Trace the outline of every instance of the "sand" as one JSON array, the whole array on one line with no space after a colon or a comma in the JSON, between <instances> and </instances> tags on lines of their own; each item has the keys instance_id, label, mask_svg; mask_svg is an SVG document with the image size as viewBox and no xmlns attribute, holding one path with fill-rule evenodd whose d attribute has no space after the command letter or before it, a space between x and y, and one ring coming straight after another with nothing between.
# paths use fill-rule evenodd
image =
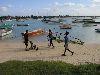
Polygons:
<instances>
[{"instance_id":1,"label":"sand","mask_svg":"<svg viewBox=\"0 0 100 75\"><path fill-rule=\"evenodd\" d=\"M48 44L48 42L39 42L35 44L39 47L39 50L37 51L35 50L25 51L25 45L21 42L23 41L18 41L20 42L0 42L0 63L11 60L16 60L31 61L39 60L50 61L54 60L55 61L62 61L68 63L70 63L76 65L88 63L95 63L100 64L100 44L96 44L90 43L92 44L86 44L82 45L74 44L70 43L69 45L69 49L73 51L74 51L74 55L71 55L71 53L67 51L66 54L66 56L60 56L63 54L64 50L64 43L60 43L54 42L55 48L50 47L49 49Z\"/></svg>"}]
</instances>

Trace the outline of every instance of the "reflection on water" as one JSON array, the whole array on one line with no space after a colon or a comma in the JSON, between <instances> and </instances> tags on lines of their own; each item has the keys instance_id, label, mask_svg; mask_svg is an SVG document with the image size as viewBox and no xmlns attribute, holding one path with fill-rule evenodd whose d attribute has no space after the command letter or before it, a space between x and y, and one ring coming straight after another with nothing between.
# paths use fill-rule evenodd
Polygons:
<instances>
[{"instance_id":1,"label":"reflection on water","mask_svg":"<svg viewBox=\"0 0 100 75\"><path fill-rule=\"evenodd\" d=\"M72 23L73 19L71 18L65 18L63 19L64 23L69 24L73 25L72 26L72 29L65 29L64 30L59 28L59 25L61 24L56 24L52 23L52 25L50 22L50 24L42 22L41 20L26 20L23 22L15 22L17 21L6 22L9 23L14 24L14 28L12 34L2 37L0 37L0 41L3 40L3 41L10 40L22 40L21 35L21 33L28 29L30 31L31 31L41 28L46 30L47 32L49 28L50 29L55 33L56 32L58 32L58 36L60 32L61 33L62 33L61 37L63 40L64 35L62 34L64 34L66 30L69 31L70 35L69 33L69 36L72 36L68 38L73 39L73 37L76 37L82 40L83 41L90 43L100 43L100 33L96 33L95 30L96 28L100 28L100 26L98 23L97 26L93 26L94 24L91 25L90 23L88 27L87 26L83 26L83 23ZM30 40L35 41L47 41L47 37L46 36L48 35L45 35L41 36L31 37ZM17 24L22 24L20 23L25 24L29 24L29 26L17 26Z\"/></svg>"}]
</instances>

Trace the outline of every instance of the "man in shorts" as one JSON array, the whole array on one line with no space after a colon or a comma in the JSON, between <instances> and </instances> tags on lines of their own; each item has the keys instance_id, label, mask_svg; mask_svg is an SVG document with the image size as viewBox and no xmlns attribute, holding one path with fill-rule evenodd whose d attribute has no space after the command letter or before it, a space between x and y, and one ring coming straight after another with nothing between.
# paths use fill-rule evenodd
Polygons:
<instances>
[{"instance_id":1,"label":"man in shorts","mask_svg":"<svg viewBox=\"0 0 100 75\"><path fill-rule=\"evenodd\" d=\"M28 31L27 29L24 35L24 42L26 46L26 49L24 50L28 51L27 46L28 48L28 40L29 42L28 35Z\"/></svg>"},{"instance_id":2,"label":"man in shorts","mask_svg":"<svg viewBox=\"0 0 100 75\"><path fill-rule=\"evenodd\" d=\"M64 44L65 49L64 54L61 55L63 56L67 56L65 54L66 50L67 50L72 53L72 56L74 52L70 51L68 47L68 44L69 40L67 35L70 33L66 31L64 39L65 45Z\"/></svg>"}]
</instances>

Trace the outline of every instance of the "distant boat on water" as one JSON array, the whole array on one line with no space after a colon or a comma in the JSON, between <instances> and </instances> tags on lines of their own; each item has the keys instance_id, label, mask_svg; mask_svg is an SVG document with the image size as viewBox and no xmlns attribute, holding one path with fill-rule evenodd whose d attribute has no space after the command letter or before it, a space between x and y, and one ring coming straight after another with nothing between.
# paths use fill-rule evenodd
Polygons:
<instances>
[{"instance_id":1,"label":"distant boat on water","mask_svg":"<svg viewBox=\"0 0 100 75\"><path fill-rule=\"evenodd\" d=\"M0 29L13 29L13 24L2 24L1 26L0 24Z\"/></svg>"},{"instance_id":2,"label":"distant boat on water","mask_svg":"<svg viewBox=\"0 0 100 75\"><path fill-rule=\"evenodd\" d=\"M65 24L59 26L61 30L62 29L71 29L72 28L71 25Z\"/></svg>"},{"instance_id":3,"label":"distant boat on water","mask_svg":"<svg viewBox=\"0 0 100 75\"><path fill-rule=\"evenodd\" d=\"M96 32L100 32L100 28L94 29L96 30Z\"/></svg>"},{"instance_id":4,"label":"distant boat on water","mask_svg":"<svg viewBox=\"0 0 100 75\"><path fill-rule=\"evenodd\" d=\"M50 19L46 19L46 18L40 21L47 23L51 23L52 24L53 23L58 24L63 23L63 19L55 19L57 18Z\"/></svg>"},{"instance_id":5,"label":"distant boat on water","mask_svg":"<svg viewBox=\"0 0 100 75\"><path fill-rule=\"evenodd\" d=\"M82 21L82 19L75 19L75 20L71 22L73 23L81 23Z\"/></svg>"},{"instance_id":6,"label":"distant boat on water","mask_svg":"<svg viewBox=\"0 0 100 75\"><path fill-rule=\"evenodd\" d=\"M9 19L7 20L5 21L13 21Z\"/></svg>"},{"instance_id":7,"label":"distant boat on water","mask_svg":"<svg viewBox=\"0 0 100 75\"><path fill-rule=\"evenodd\" d=\"M29 26L29 24L17 24L17 26Z\"/></svg>"}]
</instances>

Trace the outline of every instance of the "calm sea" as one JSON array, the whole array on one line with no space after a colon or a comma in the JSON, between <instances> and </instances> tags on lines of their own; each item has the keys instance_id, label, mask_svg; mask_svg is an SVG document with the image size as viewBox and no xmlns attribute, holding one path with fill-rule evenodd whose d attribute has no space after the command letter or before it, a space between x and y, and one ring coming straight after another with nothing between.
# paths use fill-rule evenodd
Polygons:
<instances>
[{"instance_id":1,"label":"calm sea","mask_svg":"<svg viewBox=\"0 0 100 75\"><path fill-rule=\"evenodd\" d=\"M64 35L62 34L64 34L66 30L70 33L69 36L72 36L68 38L74 40L74 38L77 38L87 43L100 43L100 33L95 32L96 27L97 28L100 28L100 24L97 24L97 26L92 26L96 24L91 24L91 25L87 27L83 27L83 23L73 23L71 22L75 19L69 18L63 18L63 22L66 24L70 24L72 25L72 29L60 29L59 26L61 24L56 24L52 23L52 24L45 23L40 20L26 20L23 22L12 21L10 22L4 22L7 23L14 24L13 32L9 35L2 37L0 37L0 41L15 41L13 42L18 41L22 41L22 38L21 33L24 32L25 32L25 30L33 31L34 30L41 28L46 30L47 32L49 28L50 29L55 33L55 32L62 33L61 37L63 40ZM48 35L40 35L42 36L38 36L30 38L30 40L40 42L47 41L47 37L46 36ZM17 26L17 24L29 24L29 26ZM97 22L97 19L100 23L100 18L95 19Z\"/></svg>"}]
</instances>

